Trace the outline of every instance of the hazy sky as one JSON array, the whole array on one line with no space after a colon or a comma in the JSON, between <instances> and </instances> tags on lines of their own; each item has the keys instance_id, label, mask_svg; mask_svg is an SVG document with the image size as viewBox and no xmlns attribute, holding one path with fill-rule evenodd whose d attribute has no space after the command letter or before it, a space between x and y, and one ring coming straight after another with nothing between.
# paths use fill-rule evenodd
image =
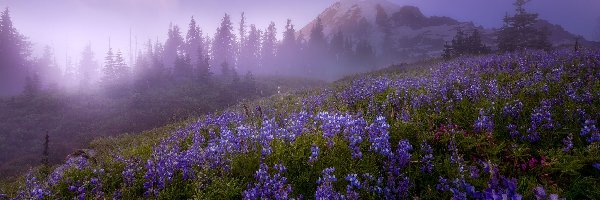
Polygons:
<instances>
[{"instance_id":1,"label":"hazy sky","mask_svg":"<svg viewBox=\"0 0 600 200\"><path fill-rule=\"evenodd\" d=\"M91 42L98 58L102 58L108 47L108 38L111 38L113 48L122 50L126 56L129 49L129 30L132 30L134 49L136 35L139 49L143 48L143 42L149 39L164 41L170 22L180 25L184 35L190 18L193 14L205 33L212 35L225 12L231 14L236 27L241 12L245 10L248 21L264 29L270 21L275 21L280 32L287 18L291 18L298 29L313 19L326 8L336 1L332 0L168 0L0 0L0 7L10 7L15 26L35 44L37 55L43 45L55 46L57 57L61 64L67 54L76 59L85 44ZM498 27L502 25L501 19L505 14L513 12L512 0L389 0L402 5L414 5L420 7L425 15L447 16L463 21L472 21L487 28ZM600 0L534 0L526 7L531 11L539 13L542 18L561 25L567 30L590 39L598 40L594 29L600 16L597 11L600 7Z\"/></svg>"}]
</instances>

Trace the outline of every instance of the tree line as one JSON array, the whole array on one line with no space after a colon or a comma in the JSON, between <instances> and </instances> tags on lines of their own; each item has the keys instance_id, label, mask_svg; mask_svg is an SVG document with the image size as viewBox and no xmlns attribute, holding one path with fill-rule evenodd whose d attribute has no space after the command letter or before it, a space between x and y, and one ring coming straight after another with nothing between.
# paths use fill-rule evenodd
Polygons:
<instances>
[{"instance_id":1,"label":"tree line","mask_svg":"<svg viewBox=\"0 0 600 200\"><path fill-rule=\"evenodd\" d=\"M68 59L63 72L57 65L51 47L46 47L41 58L30 59L31 46L25 37L12 26L8 8L0 16L0 75L0 91L7 94L14 94L21 90L28 94L34 94L42 88L47 90L59 87L57 83L65 80L83 91L88 91L96 86L116 94L132 91L143 91L153 87L159 87L166 82L196 82L205 83L216 80L230 83L239 82L241 76L250 78L256 74L307 76L320 78L342 72L365 71L388 58L394 57L395 52L393 42L384 42L392 39L389 18L382 7L378 7L375 22L383 33L383 46L377 57L374 48L369 40L351 37L340 30L336 31L328 38L324 33L324 28L320 18L315 21L309 35L305 36L298 32L291 20L287 20L280 33L276 24L272 21L264 30L249 22L243 12L235 28L230 15L224 15L218 28L212 37L204 33L192 16L185 32L177 25L170 24L165 42L147 40L144 50L137 52L133 63L126 63L121 51L109 48L100 64L96 61L90 44L84 48L76 65ZM515 51L525 49L550 49L547 32L534 26L538 18L537 14L527 12L524 7L528 0L515 0L516 14L503 18L504 24L497 32L497 51ZM443 57L450 58L466 55L486 54L492 51L490 47L483 44L479 30L469 32L459 29L453 39L444 45ZM277 38L278 33L282 35L281 40Z\"/></svg>"},{"instance_id":2,"label":"tree line","mask_svg":"<svg viewBox=\"0 0 600 200\"><path fill-rule=\"evenodd\" d=\"M516 9L515 15L510 16L507 14L503 19L504 24L497 32L497 47L499 52L518 51L528 49L538 49L547 50L552 47L548 39L549 33L543 28L538 28L534 26L538 19L538 14L534 13L530 13L525 10L524 5L531 0L516 0L514 4ZM481 36L478 30L474 29L469 36L460 28L451 42L444 45L443 57L447 59L464 55L476 55L487 54L491 52L490 48L482 43Z\"/></svg>"},{"instance_id":3,"label":"tree line","mask_svg":"<svg viewBox=\"0 0 600 200\"><path fill-rule=\"evenodd\" d=\"M346 36L341 30L328 39L323 32L323 25L318 18L307 40L304 35L298 35L292 20L288 20L280 33L275 23L271 22L267 28L261 29L253 24L249 24L244 13L241 14L239 23L235 29L230 14L225 14L215 34L211 37L204 33L192 16L185 34L179 26L171 24L167 32L167 38L164 42L148 40L145 44L145 48L137 52L133 63L126 62L120 50L109 47L104 55L103 61L96 61L90 43L84 48L78 61L67 60L63 69L58 66L52 47L46 46L41 57L30 59L31 46L27 39L12 26L8 8L1 15L1 45L0 53L3 57L0 70L1 74L12 79L3 78L2 86L12 88L1 88L7 94L14 94L21 90L26 94L33 94L41 90L50 90L72 86L83 92L98 87L107 91L122 93L118 90L144 90L144 88L154 87L164 81L178 82L195 81L206 82L216 78L229 81L239 80L239 76L250 77L255 74L266 75L322 76L323 66L343 66L348 68L372 66L375 60L375 50L366 39L358 41ZM277 39L278 34L282 34L282 40Z\"/></svg>"}]
</instances>

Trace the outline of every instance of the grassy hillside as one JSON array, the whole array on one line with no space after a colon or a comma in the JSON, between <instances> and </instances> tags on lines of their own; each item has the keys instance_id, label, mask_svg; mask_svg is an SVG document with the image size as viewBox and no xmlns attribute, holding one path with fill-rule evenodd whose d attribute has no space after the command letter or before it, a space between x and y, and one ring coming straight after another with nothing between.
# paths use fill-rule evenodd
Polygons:
<instances>
[{"instance_id":1,"label":"grassy hillside","mask_svg":"<svg viewBox=\"0 0 600 200\"><path fill-rule=\"evenodd\" d=\"M149 198L166 199L287 199L292 198L315 199L404 199L414 197L422 199L600 199L600 134L597 127L600 119L600 52L589 50L577 52L566 51L528 52L457 59L450 62L426 63L413 67L394 69L344 79L322 89L276 95L269 98L239 104L221 112L136 135L127 135L97 140L92 143L95 152L72 157L64 164L53 169L41 168L33 170L18 183L3 187L3 192L12 197L42 199L100 198L133 199Z\"/></svg>"},{"instance_id":2,"label":"grassy hillside","mask_svg":"<svg viewBox=\"0 0 600 200\"><path fill-rule=\"evenodd\" d=\"M154 87L140 89L136 88L125 95L117 97L111 97L103 94L103 91L95 91L71 93L56 91L50 91L31 96L25 95L9 98L0 98L0 180L17 174L26 172L31 166L40 164L46 132L49 136L49 163L54 164L60 164L68 154L79 148L86 148L91 141L96 138L118 135L124 133L135 133L159 127L184 120L192 116L199 116L229 107L243 100L254 99L270 96L279 92L286 92L325 85L325 82L298 78L264 77L257 77L249 82L246 77L237 83L226 82L223 77L215 76L212 81L172 82L166 81Z\"/></svg>"}]
</instances>

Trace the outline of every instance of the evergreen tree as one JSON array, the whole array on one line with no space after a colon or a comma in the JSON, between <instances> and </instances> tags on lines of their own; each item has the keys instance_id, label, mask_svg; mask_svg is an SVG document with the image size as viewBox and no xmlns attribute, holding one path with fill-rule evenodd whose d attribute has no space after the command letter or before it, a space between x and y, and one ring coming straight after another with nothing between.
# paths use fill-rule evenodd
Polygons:
<instances>
[{"instance_id":1,"label":"evergreen tree","mask_svg":"<svg viewBox=\"0 0 600 200\"><path fill-rule=\"evenodd\" d=\"M116 79L115 64L114 55L112 51L112 48L109 48L108 52L106 53L103 70L104 75L103 76L101 80L102 84L105 88L110 88L111 85L115 83Z\"/></svg>"},{"instance_id":2,"label":"evergreen tree","mask_svg":"<svg viewBox=\"0 0 600 200\"><path fill-rule=\"evenodd\" d=\"M199 48L198 51L199 51L198 56L198 61L196 64L196 71L198 80L205 82L208 81L211 75L211 72L209 60L209 56L204 53L203 53L201 48Z\"/></svg>"},{"instance_id":3,"label":"evergreen tree","mask_svg":"<svg viewBox=\"0 0 600 200\"><path fill-rule=\"evenodd\" d=\"M44 50L42 57L36 60L35 69L31 69L31 71L38 74L40 79L41 85L48 87L49 86L55 86L61 79L62 74L60 69L56 62L54 51L52 47L45 45Z\"/></svg>"},{"instance_id":4,"label":"evergreen tree","mask_svg":"<svg viewBox=\"0 0 600 200\"><path fill-rule=\"evenodd\" d=\"M281 51L292 51L297 48L296 45L297 47L296 35L295 37L296 30L295 30L291 20L289 19L287 19L287 20L284 33L283 34L283 39L281 43Z\"/></svg>"},{"instance_id":5,"label":"evergreen tree","mask_svg":"<svg viewBox=\"0 0 600 200\"><path fill-rule=\"evenodd\" d=\"M233 32L233 28L229 14L225 14L221 22L221 24L217 30L213 41L212 52L212 57L213 66L218 66L224 63L231 63L232 66L235 67L236 59L235 60L236 44L236 38Z\"/></svg>"},{"instance_id":6,"label":"evergreen tree","mask_svg":"<svg viewBox=\"0 0 600 200\"><path fill-rule=\"evenodd\" d=\"M160 42L156 41L152 50L154 51L149 54L152 58L151 59L152 65L150 69L149 78L150 82L157 84L164 80L166 77L166 72L163 57L164 48L162 44Z\"/></svg>"},{"instance_id":7,"label":"evergreen tree","mask_svg":"<svg viewBox=\"0 0 600 200\"><path fill-rule=\"evenodd\" d=\"M308 41L310 49L316 51L321 52L326 49L324 48L328 45L327 44L324 33L324 28L322 22L320 18L317 18L316 22L311 30L309 41Z\"/></svg>"},{"instance_id":8,"label":"evergreen tree","mask_svg":"<svg viewBox=\"0 0 600 200\"><path fill-rule=\"evenodd\" d=\"M120 50L118 50L117 53L114 58L114 64L113 66L115 78L116 82L120 85L127 85L129 82L130 75L130 71L124 59Z\"/></svg>"},{"instance_id":9,"label":"evergreen tree","mask_svg":"<svg viewBox=\"0 0 600 200\"><path fill-rule=\"evenodd\" d=\"M21 35L13 25L10 15L10 9L6 8L0 15L0 95L11 95L16 94L22 91L24 85L25 79L27 59L30 54L30 44L23 35Z\"/></svg>"},{"instance_id":10,"label":"evergreen tree","mask_svg":"<svg viewBox=\"0 0 600 200\"><path fill-rule=\"evenodd\" d=\"M491 52L490 48L483 44L482 39L481 41L481 36L478 29L474 29L470 36L466 38L466 47L468 54L477 55L486 54Z\"/></svg>"},{"instance_id":11,"label":"evergreen tree","mask_svg":"<svg viewBox=\"0 0 600 200\"><path fill-rule=\"evenodd\" d=\"M324 34L324 30L322 22L320 18L317 18L316 22L311 30L307 48L305 51L305 55L304 58L308 61L306 62L307 66L303 67L306 71L304 72L314 76L317 71L321 71L324 69L320 66L327 65L330 57L327 53L327 49L328 45Z\"/></svg>"},{"instance_id":12,"label":"evergreen tree","mask_svg":"<svg viewBox=\"0 0 600 200\"><path fill-rule=\"evenodd\" d=\"M250 27L249 35L248 36L240 50L240 54L239 63L246 71L256 71L259 69L260 51L260 46L262 34L261 31L256 28L253 23Z\"/></svg>"},{"instance_id":13,"label":"evergreen tree","mask_svg":"<svg viewBox=\"0 0 600 200\"><path fill-rule=\"evenodd\" d=\"M331 41L330 42L330 53L332 56L334 61L339 64L344 59L345 47L345 38L343 32L339 29L332 37Z\"/></svg>"},{"instance_id":14,"label":"evergreen tree","mask_svg":"<svg viewBox=\"0 0 600 200\"><path fill-rule=\"evenodd\" d=\"M524 5L530 0L516 0L515 4L516 10L516 14L512 16L505 16L503 20L504 24L498 33L498 48L502 51L513 51L527 49L549 49L551 45L548 40L548 33L543 29L539 29L535 27L535 23L537 22L538 14L526 12Z\"/></svg>"},{"instance_id":15,"label":"evergreen tree","mask_svg":"<svg viewBox=\"0 0 600 200\"><path fill-rule=\"evenodd\" d=\"M392 24L391 24L389 16L385 10L381 5L377 5L376 10L377 11L376 16L375 22L379 29L383 34L383 39L381 45L383 50L382 55L385 59L390 59L396 54L396 50L394 48L394 44L392 36L393 35L392 30Z\"/></svg>"},{"instance_id":16,"label":"evergreen tree","mask_svg":"<svg viewBox=\"0 0 600 200\"><path fill-rule=\"evenodd\" d=\"M241 18L238 31L239 31L240 43L239 41L240 46L244 46L246 41L246 19L244 11L243 13L242 11Z\"/></svg>"},{"instance_id":17,"label":"evergreen tree","mask_svg":"<svg viewBox=\"0 0 600 200\"><path fill-rule=\"evenodd\" d=\"M283 33L283 39L280 44L278 50L278 58L277 58L279 66L284 66L291 67L291 65L296 63L300 60L298 58L300 52L296 37L295 35L296 31L290 19L288 19L285 27L285 31Z\"/></svg>"},{"instance_id":18,"label":"evergreen tree","mask_svg":"<svg viewBox=\"0 0 600 200\"><path fill-rule=\"evenodd\" d=\"M97 71L98 65L94 58L94 54L91 47L91 44L87 44L89 45L86 45L81 53L81 57L79 63L78 71L80 80L80 90L83 91L87 91L90 87L93 80L95 80L96 75Z\"/></svg>"},{"instance_id":19,"label":"evergreen tree","mask_svg":"<svg viewBox=\"0 0 600 200\"><path fill-rule=\"evenodd\" d=\"M184 54L180 54L176 59L174 69L174 77L178 80L188 80L192 78L193 72L193 67L191 63L191 59L188 55Z\"/></svg>"},{"instance_id":20,"label":"evergreen tree","mask_svg":"<svg viewBox=\"0 0 600 200\"><path fill-rule=\"evenodd\" d=\"M472 33L468 37L462 29L458 29L456 34L450 44L445 44L444 46L443 57L448 59L465 55L477 55L486 54L491 52L490 48L484 45L481 40L481 36L478 29L474 29Z\"/></svg>"},{"instance_id":21,"label":"evergreen tree","mask_svg":"<svg viewBox=\"0 0 600 200\"><path fill-rule=\"evenodd\" d=\"M241 18L239 24L238 30L239 38L239 44L237 49L236 56L238 59L238 67L241 71L245 71L250 70L249 66L247 64L248 59L244 57L244 47L245 49L248 41L247 37L247 29L245 13L243 11L241 14Z\"/></svg>"},{"instance_id":22,"label":"evergreen tree","mask_svg":"<svg viewBox=\"0 0 600 200\"><path fill-rule=\"evenodd\" d=\"M65 63L65 69L64 73L62 77L63 80L62 81L65 85L67 88L72 89L75 84L76 79L77 77L77 73L75 68L73 65L72 59L70 56L66 58Z\"/></svg>"},{"instance_id":23,"label":"evergreen tree","mask_svg":"<svg viewBox=\"0 0 600 200\"><path fill-rule=\"evenodd\" d=\"M263 35L263 37L261 45L261 52L262 64L263 68L269 69L273 69L274 60L277 53L276 51L277 47L276 28L275 24L276 23L272 22L270 24Z\"/></svg>"},{"instance_id":24,"label":"evergreen tree","mask_svg":"<svg viewBox=\"0 0 600 200\"><path fill-rule=\"evenodd\" d=\"M191 60L189 61L192 63L196 63L198 62L197 58L200 57L196 54L198 54L198 49L200 48L204 48L204 41L202 37L202 32L199 27L196 23L195 19L192 17L189 24L188 31L186 35L185 45L184 52Z\"/></svg>"},{"instance_id":25,"label":"evergreen tree","mask_svg":"<svg viewBox=\"0 0 600 200\"><path fill-rule=\"evenodd\" d=\"M178 52L183 44L184 44L184 40L181 34L179 27L176 25L170 25L170 27L168 31L168 37L165 43L164 50L164 58L163 56L165 66L169 69L172 69L175 63L175 61L178 55Z\"/></svg>"}]
</instances>

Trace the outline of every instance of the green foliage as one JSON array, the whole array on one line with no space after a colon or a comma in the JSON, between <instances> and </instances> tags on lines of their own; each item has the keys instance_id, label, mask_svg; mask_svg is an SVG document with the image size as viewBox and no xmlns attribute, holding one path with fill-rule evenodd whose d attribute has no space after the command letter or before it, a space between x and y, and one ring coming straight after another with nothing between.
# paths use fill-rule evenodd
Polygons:
<instances>
[{"instance_id":1,"label":"green foliage","mask_svg":"<svg viewBox=\"0 0 600 200\"><path fill-rule=\"evenodd\" d=\"M525 12L524 5L529 1L521 0L516 0L515 7L516 5L516 13L512 16L505 16L503 20L504 25L498 32L498 49L501 51L512 51L528 49L541 49L548 50L551 46L548 39L548 32L544 29L539 29L535 27L535 23L537 22L538 14Z\"/></svg>"},{"instance_id":2,"label":"green foliage","mask_svg":"<svg viewBox=\"0 0 600 200\"><path fill-rule=\"evenodd\" d=\"M474 29L471 34L467 36L463 30L459 29L450 44L445 44L443 53L442 57L448 59L465 55L479 55L491 53L491 49L482 43L480 34L478 29Z\"/></svg>"}]
</instances>

